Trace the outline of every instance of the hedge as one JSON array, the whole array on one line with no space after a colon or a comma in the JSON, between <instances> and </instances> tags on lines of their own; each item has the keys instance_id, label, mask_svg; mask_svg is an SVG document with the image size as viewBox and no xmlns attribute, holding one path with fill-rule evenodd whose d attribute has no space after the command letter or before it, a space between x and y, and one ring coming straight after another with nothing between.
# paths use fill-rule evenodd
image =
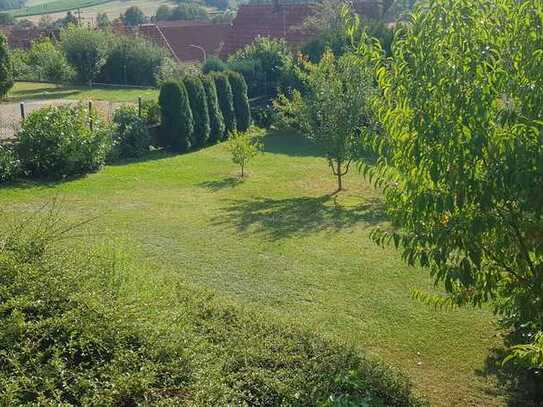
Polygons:
<instances>
[{"instance_id":1,"label":"hedge","mask_svg":"<svg viewBox=\"0 0 543 407\"><path fill-rule=\"evenodd\" d=\"M187 151L190 147L190 142L194 129L194 125L193 118L187 93L185 86L181 83L173 81L168 81L161 86L159 98L159 103L161 111L161 118L160 143L165 147L170 147L175 151L182 152Z\"/></svg>"},{"instance_id":2,"label":"hedge","mask_svg":"<svg viewBox=\"0 0 543 407\"><path fill-rule=\"evenodd\" d=\"M227 75L223 73L215 73L213 76L217 90L219 105L224 118L225 128L225 133L223 138L227 138L229 134L237 129L232 90Z\"/></svg>"}]
</instances>

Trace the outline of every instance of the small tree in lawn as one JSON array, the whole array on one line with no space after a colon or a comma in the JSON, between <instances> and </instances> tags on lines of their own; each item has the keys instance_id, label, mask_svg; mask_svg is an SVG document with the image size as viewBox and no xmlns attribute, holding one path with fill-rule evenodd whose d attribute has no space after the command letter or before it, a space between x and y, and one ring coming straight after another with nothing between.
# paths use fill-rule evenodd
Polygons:
<instances>
[{"instance_id":1,"label":"small tree in lawn","mask_svg":"<svg viewBox=\"0 0 543 407\"><path fill-rule=\"evenodd\" d=\"M13 72L8 49L7 42L6 38L2 35L0 35L0 98L3 98L7 93L14 83L13 78Z\"/></svg>"},{"instance_id":2,"label":"small tree in lawn","mask_svg":"<svg viewBox=\"0 0 543 407\"><path fill-rule=\"evenodd\" d=\"M253 128L246 132L233 131L230 135L230 137L226 144L227 149L232 155L232 161L240 166L241 174L242 179L245 175L245 169L249 161L257 155L262 149L262 131L259 129Z\"/></svg>"},{"instance_id":3,"label":"small tree in lawn","mask_svg":"<svg viewBox=\"0 0 543 407\"><path fill-rule=\"evenodd\" d=\"M305 63L308 72L306 93L302 96L300 92L295 89L290 99L283 95L274 101L274 105L286 122L302 130L308 138L321 148L327 159L332 172L337 178L338 191L343 189L342 179L348 172L353 161L359 156L360 136L370 122L368 103L372 90L371 82L365 68L359 64L357 58L352 55L345 55L337 60L330 51L326 51L319 64Z\"/></svg>"}]
</instances>

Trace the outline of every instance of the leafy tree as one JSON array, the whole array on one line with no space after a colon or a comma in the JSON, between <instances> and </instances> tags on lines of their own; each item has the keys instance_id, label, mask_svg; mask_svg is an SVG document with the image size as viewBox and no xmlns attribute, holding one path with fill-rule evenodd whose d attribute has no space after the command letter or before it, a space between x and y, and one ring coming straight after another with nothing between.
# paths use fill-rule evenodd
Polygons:
<instances>
[{"instance_id":1,"label":"leafy tree","mask_svg":"<svg viewBox=\"0 0 543 407\"><path fill-rule=\"evenodd\" d=\"M202 72L203 74L207 74L211 72L222 72L226 70L227 70L227 65L219 58L214 56L210 56L205 62L202 66Z\"/></svg>"},{"instance_id":2,"label":"leafy tree","mask_svg":"<svg viewBox=\"0 0 543 407\"><path fill-rule=\"evenodd\" d=\"M48 81L55 83L59 83L68 81L74 76L74 70L68 63L61 49L54 44L49 38L34 41L26 57L26 63L31 67L36 79Z\"/></svg>"},{"instance_id":3,"label":"leafy tree","mask_svg":"<svg viewBox=\"0 0 543 407\"><path fill-rule=\"evenodd\" d=\"M224 118L220 109L219 104L216 87L213 78L208 75L203 77L202 81L206 94L210 125L210 133L209 142L213 144L221 140L224 134L225 130Z\"/></svg>"},{"instance_id":4,"label":"leafy tree","mask_svg":"<svg viewBox=\"0 0 543 407\"><path fill-rule=\"evenodd\" d=\"M4 35L0 35L0 99L6 96L8 92L14 84L13 77L13 72L7 41Z\"/></svg>"},{"instance_id":5,"label":"leafy tree","mask_svg":"<svg viewBox=\"0 0 543 407\"><path fill-rule=\"evenodd\" d=\"M181 4L173 8L169 8L169 7L165 5L158 8L154 18L158 21L169 20L208 20L208 15L207 10L201 6L197 4L190 3L188 4Z\"/></svg>"},{"instance_id":6,"label":"leafy tree","mask_svg":"<svg viewBox=\"0 0 543 407\"><path fill-rule=\"evenodd\" d=\"M103 32L97 31L89 27L77 26L72 25L61 31L61 43L68 62L73 66L76 71L78 80L85 83L94 80L99 73L105 61L107 50L107 37Z\"/></svg>"},{"instance_id":7,"label":"leafy tree","mask_svg":"<svg viewBox=\"0 0 543 407\"><path fill-rule=\"evenodd\" d=\"M101 29L105 29L110 27L111 23L108 16L106 12L100 13L99 11L96 16L96 26Z\"/></svg>"},{"instance_id":8,"label":"leafy tree","mask_svg":"<svg viewBox=\"0 0 543 407\"><path fill-rule=\"evenodd\" d=\"M182 83L172 81L163 83L160 90L159 101L161 112L161 142L166 147L171 147L174 151L183 152L189 150L194 126L193 119L186 89Z\"/></svg>"},{"instance_id":9,"label":"leafy tree","mask_svg":"<svg viewBox=\"0 0 543 407\"><path fill-rule=\"evenodd\" d=\"M70 25L77 25L79 22L78 18L70 11L68 11L65 17L59 19L55 21L53 25L56 27L61 28L67 27Z\"/></svg>"},{"instance_id":10,"label":"leafy tree","mask_svg":"<svg viewBox=\"0 0 543 407\"><path fill-rule=\"evenodd\" d=\"M359 157L360 149L360 134L370 123L370 113L368 107L368 102L372 93L371 77L355 56L348 54L337 59L332 52L327 51L318 65L307 63L306 68L308 72L306 93L302 96L298 89L294 91L291 100L282 95L274 104L286 121L301 128L309 139L321 148L327 159L332 172L337 178L338 191L343 189L342 177L347 174L353 161Z\"/></svg>"},{"instance_id":11,"label":"leafy tree","mask_svg":"<svg viewBox=\"0 0 543 407\"><path fill-rule=\"evenodd\" d=\"M223 73L216 73L212 75L216 87L220 109L224 120L225 128L225 132L223 138L227 138L229 134L237 129L233 98L232 89L227 76Z\"/></svg>"},{"instance_id":12,"label":"leafy tree","mask_svg":"<svg viewBox=\"0 0 543 407\"><path fill-rule=\"evenodd\" d=\"M158 21L162 21L169 20L170 14L171 16L171 11L170 7L164 4L161 4L157 9L155 13L155 20Z\"/></svg>"},{"instance_id":13,"label":"leafy tree","mask_svg":"<svg viewBox=\"0 0 543 407\"><path fill-rule=\"evenodd\" d=\"M139 117L138 112L134 106L123 106L116 110L113 117L113 122L114 126L112 138L113 142L112 151L110 155L110 160L140 157L149 151L149 147L151 143L151 139L148 128L146 126L143 118Z\"/></svg>"},{"instance_id":14,"label":"leafy tree","mask_svg":"<svg viewBox=\"0 0 543 407\"><path fill-rule=\"evenodd\" d=\"M231 71L226 71L232 90L237 129L242 132L246 132L251 123L251 116L249 103L247 93L247 86L245 80L239 73Z\"/></svg>"},{"instance_id":15,"label":"leafy tree","mask_svg":"<svg viewBox=\"0 0 543 407\"><path fill-rule=\"evenodd\" d=\"M205 90L201 81L198 77L188 76L183 81L187 91L190 103L194 124L194 128L192 141L192 145L196 147L202 147L207 143L210 133L210 122L207 103Z\"/></svg>"},{"instance_id":16,"label":"leafy tree","mask_svg":"<svg viewBox=\"0 0 543 407\"><path fill-rule=\"evenodd\" d=\"M394 59L385 59L378 51L374 55L381 96L376 102L384 131L378 138L367 140L382 157L373 173L385 187L385 196L391 217L402 228L394 233L375 233L376 240L383 244L389 238L402 249L404 259L410 264L419 264L430 271L436 283L442 283L448 294L445 298L418 292L418 296L433 303L478 306L490 300L506 327L513 328L524 343L543 351L540 333L543 329L543 157L541 109L543 98L542 50L543 32L539 29L543 5L540 1L492 0L433 0L415 13L410 24L403 27L394 46ZM541 358L534 357L524 360L541 369ZM366 56L371 49L361 46L362 55Z\"/></svg>"},{"instance_id":17,"label":"leafy tree","mask_svg":"<svg viewBox=\"0 0 543 407\"><path fill-rule=\"evenodd\" d=\"M211 7L214 7L220 10L226 10L228 7L230 2L228 1L230 0L205 0L205 4Z\"/></svg>"},{"instance_id":18,"label":"leafy tree","mask_svg":"<svg viewBox=\"0 0 543 407\"><path fill-rule=\"evenodd\" d=\"M262 149L262 131L254 128L250 131L244 132L236 131L232 132L229 139L226 143L226 147L232 156L232 161L240 166L241 174L242 179L245 175L245 169L251 159L255 157Z\"/></svg>"},{"instance_id":19,"label":"leafy tree","mask_svg":"<svg viewBox=\"0 0 543 407\"><path fill-rule=\"evenodd\" d=\"M131 6L122 14L121 18L124 24L128 26L136 26L145 22L145 16L143 12L139 7L135 6Z\"/></svg>"},{"instance_id":20,"label":"leafy tree","mask_svg":"<svg viewBox=\"0 0 543 407\"><path fill-rule=\"evenodd\" d=\"M254 42L239 50L228 59L230 69L240 72L245 78L248 88L249 97L265 96L271 98L276 96L279 88L281 88L284 78L290 75L288 71L292 66L292 55L286 41L282 40L271 39L263 37L258 37Z\"/></svg>"}]
</instances>

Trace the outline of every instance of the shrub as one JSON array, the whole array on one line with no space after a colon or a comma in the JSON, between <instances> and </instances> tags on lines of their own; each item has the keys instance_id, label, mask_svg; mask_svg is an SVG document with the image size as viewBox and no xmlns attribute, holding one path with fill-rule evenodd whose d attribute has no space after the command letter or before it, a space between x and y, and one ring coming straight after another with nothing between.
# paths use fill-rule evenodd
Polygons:
<instances>
[{"instance_id":1,"label":"shrub","mask_svg":"<svg viewBox=\"0 0 543 407\"><path fill-rule=\"evenodd\" d=\"M10 58L7 41L4 35L0 35L0 98L3 98L8 92L14 84L13 77L13 70Z\"/></svg>"},{"instance_id":2,"label":"shrub","mask_svg":"<svg viewBox=\"0 0 543 407\"><path fill-rule=\"evenodd\" d=\"M121 18L124 24L128 26L134 26L145 23L145 16L143 12L139 7L135 6L131 6L122 14Z\"/></svg>"},{"instance_id":3,"label":"shrub","mask_svg":"<svg viewBox=\"0 0 543 407\"><path fill-rule=\"evenodd\" d=\"M161 141L164 147L170 147L175 151L181 152L186 151L190 148L190 142L194 128L193 119L187 93L185 87L181 82L165 82L161 87L159 98L159 102L161 111Z\"/></svg>"},{"instance_id":4,"label":"shrub","mask_svg":"<svg viewBox=\"0 0 543 407\"><path fill-rule=\"evenodd\" d=\"M19 173L20 169L20 164L15 152L10 147L0 144L0 183L1 183L13 180Z\"/></svg>"},{"instance_id":5,"label":"shrub","mask_svg":"<svg viewBox=\"0 0 543 407\"><path fill-rule=\"evenodd\" d=\"M67 28L61 31L61 44L68 61L74 68L77 74L77 79L81 82L86 83L95 79L99 73L101 68L105 62L107 41L107 37L105 33L89 27L71 25Z\"/></svg>"},{"instance_id":6,"label":"shrub","mask_svg":"<svg viewBox=\"0 0 543 407\"><path fill-rule=\"evenodd\" d=\"M194 124L192 143L194 147L202 147L207 143L210 133L210 123L205 91L202 83L200 79L196 77L185 77L184 84L187 90L191 108Z\"/></svg>"},{"instance_id":7,"label":"shrub","mask_svg":"<svg viewBox=\"0 0 543 407\"><path fill-rule=\"evenodd\" d=\"M92 111L93 131L89 127L89 111L77 106L51 106L34 111L26 118L18 135L17 152L21 161L22 170L28 175L35 177L43 177L60 178L68 176L84 174L99 169L104 163L110 148L111 142L108 135Z\"/></svg>"},{"instance_id":8,"label":"shrub","mask_svg":"<svg viewBox=\"0 0 543 407\"><path fill-rule=\"evenodd\" d=\"M217 57L212 56L208 58L202 66L202 73L204 74L208 74L211 72L221 72L226 70L227 66L221 59Z\"/></svg>"},{"instance_id":9,"label":"shrub","mask_svg":"<svg viewBox=\"0 0 543 407\"><path fill-rule=\"evenodd\" d=\"M263 128L268 128L272 126L278 120L278 115L276 111L271 104L265 104L263 105L254 106L251 110L251 115L252 119L257 126Z\"/></svg>"},{"instance_id":10,"label":"shrub","mask_svg":"<svg viewBox=\"0 0 543 407\"><path fill-rule=\"evenodd\" d=\"M212 77L214 79L218 97L219 105L223 116L225 127L225 133L223 138L227 138L229 133L235 131L237 128L233 99L232 89L227 76L223 73L215 73Z\"/></svg>"},{"instance_id":11,"label":"shrub","mask_svg":"<svg viewBox=\"0 0 543 407\"><path fill-rule=\"evenodd\" d=\"M77 251L50 247L55 240L64 236L55 234L53 230L58 230L59 220L43 218L31 224L17 225L18 230L11 230L0 235L0 282L0 341L3 347L0 356L0 404L5 406L34 405L139 405L171 400L170 391L187 387L189 370L186 359L181 350L167 343L159 344L149 339L130 319L128 309L122 300L118 262L104 250Z\"/></svg>"},{"instance_id":12,"label":"shrub","mask_svg":"<svg viewBox=\"0 0 543 407\"><path fill-rule=\"evenodd\" d=\"M241 174L242 179L245 175L245 169L249 161L256 156L256 154L262 150L262 131L258 129L254 128L246 132L235 131L231 134L226 144L226 148L232 154L232 161L240 166Z\"/></svg>"},{"instance_id":13,"label":"shrub","mask_svg":"<svg viewBox=\"0 0 543 407\"><path fill-rule=\"evenodd\" d=\"M35 79L48 81L56 83L65 82L71 80L75 74L73 68L69 65L62 51L50 39L46 38L38 41L34 41L26 57L26 62L31 68L32 73L35 75Z\"/></svg>"},{"instance_id":14,"label":"shrub","mask_svg":"<svg viewBox=\"0 0 543 407\"><path fill-rule=\"evenodd\" d=\"M209 76L206 76L202 78L203 85L205 90L210 122L210 133L209 142L213 144L221 140L224 134L225 130L224 118L220 109L219 104L216 87L213 78Z\"/></svg>"},{"instance_id":15,"label":"shrub","mask_svg":"<svg viewBox=\"0 0 543 407\"><path fill-rule=\"evenodd\" d=\"M140 37L121 36L114 41L110 50L108 51L105 63L101 69L99 79L105 82L119 84L126 84L146 86L154 86L156 83L156 75L166 57L164 51L159 47L151 43Z\"/></svg>"},{"instance_id":16,"label":"shrub","mask_svg":"<svg viewBox=\"0 0 543 407\"><path fill-rule=\"evenodd\" d=\"M160 123L160 106L157 101L149 99L142 101L141 109L141 116L144 121L146 125L152 125Z\"/></svg>"},{"instance_id":17,"label":"shrub","mask_svg":"<svg viewBox=\"0 0 543 407\"><path fill-rule=\"evenodd\" d=\"M151 140L149 132L143 119L139 117L136 108L129 106L123 106L115 111L113 119L114 126L113 133L113 144L110 159L114 160L119 159L140 157L149 151L150 142Z\"/></svg>"},{"instance_id":18,"label":"shrub","mask_svg":"<svg viewBox=\"0 0 543 407\"><path fill-rule=\"evenodd\" d=\"M250 108L247 93L247 86L243 77L237 72L228 71L227 74L231 86L233 97L234 107L236 118L237 129L241 132L245 132L249 127L251 123L251 119Z\"/></svg>"}]
</instances>

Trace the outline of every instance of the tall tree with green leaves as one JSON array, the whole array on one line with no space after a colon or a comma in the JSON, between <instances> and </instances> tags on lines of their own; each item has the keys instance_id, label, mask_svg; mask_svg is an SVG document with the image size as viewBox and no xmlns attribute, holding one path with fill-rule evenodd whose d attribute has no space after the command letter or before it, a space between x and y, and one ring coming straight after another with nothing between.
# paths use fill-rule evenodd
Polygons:
<instances>
[{"instance_id":1,"label":"tall tree with green leaves","mask_svg":"<svg viewBox=\"0 0 543 407\"><path fill-rule=\"evenodd\" d=\"M218 98L214 80L211 76L207 75L202 77L203 86L206 93L206 97L210 123L210 131L209 142L213 144L221 140L224 134L225 128L224 119L219 106Z\"/></svg>"},{"instance_id":2,"label":"tall tree with green leaves","mask_svg":"<svg viewBox=\"0 0 543 407\"><path fill-rule=\"evenodd\" d=\"M383 186L389 214L401 228L393 233L376 232L375 237L379 243L392 242L402 250L403 258L410 264L418 264L429 270L436 283L442 283L448 294L442 298L419 292L416 296L432 303L479 306L490 301L506 327L513 329L525 343L512 354L535 367L543 368L543 342L539 333L543 330L543 175L543 30L543 2L539 0L430 0L404 25L395 42L393 59L382 58L378 50L372 55L381 92L375 104L383 129L378 138L367 140L381 158L373 174ZM368 46L361 46L361 55L372 57Z\"/></svg>"},{"instance_id":3,"label":"tall tree with green leaves","mask_svg":"<svg viewBox=\"0 0 543 407\"><path fill-rule=\"evenodd\" d=\"M371 123L368 103L372 93L372 84L370 74L355 56L348 54L337 59L331 51L327 51L318 64L306 63L307 74L305 92L303 96L298 90L294 91L291 98L281 95L273 104L286 122L301 129L307 138L315 143L321 150L327 159L328 163L333 174L337 179L337 190L341 191L343 187L343 178L348 172L353 162L360 156L360 133L367 131L367 126Z\"/></svg>"},{"instance_id":4,"label":"tall tree with green leaves","mask_svg":"<svg viewBox=\"0 0 543 407\"><path fill-rule=\"evenodd\" d=\"M198 77L192 76L187 76L183 81L187 91L190 103L194 124L192 143L194 147L204 147L208 141L210 133L210 122L206 94L202 82Z\"/></svg>"},{"instance_id":5,"label":"tall tree with green leaves","mask_svg":"<svg viewBox=\"0 0 543 407\"><path fill-rule=\"evenodd\" d=\"M186 152L190 147L190 143L194 128L194 124L188 96L185 87L182 83L175 81L170 81L162 84L159 96L159 102L161 113L161 126L160 130L161 136L161 142L164 147L168 147L177 152Z\"/></svg>"},{"instance_id":6,"label":"tall tree with green leaves","mask_svg":"<svg viewBox=\"0 0 543 407\"><path fill-rule=\"evenodd\" d=\"M247 91L247 85L242 75L236 72L231 71L227 71L226 74L227 75L232 89L234 108L236 117L237 129L241 132L245 132L251 124L251 115Z\"/></svg>"},{"instance_id":7,"label":"tall tree with green leaves","mask_svg":"<svg viewBox=\"0 0 543 407\"><path fill-rule=\"evenodd\" d=\"M76 71L78 81L85 83L92 81L96 78L105 62L107 51L107 37L105 33L89 27L72 25L61 31L61 42L66 58Z\"/></svg>"},{"instance_id":8,"label":"tall tree with green leaves","mask_svg":"<svg viewBox=\"0 0 543 407\"><path fill-rule=\"evenodd\" d=\"M233 98L232 89L228 77L225 73L215 73L211 76L214 80L217 92L219 104L224 120L225 130L223 138L226 139L230 133L236 131L237 127Z\"/></svg>"},{"instance_id":9,"label":"tall tree with green leaves","mask_svg":"<svg viewBox=\"0 0 543 407\"><path fill-rule=\"evenodd\" d=\"M4 35L0 35L0 99L6 96L8 92L14 84L13 75L13 71L7 41Z\"/></svg>"}]
</instances>

